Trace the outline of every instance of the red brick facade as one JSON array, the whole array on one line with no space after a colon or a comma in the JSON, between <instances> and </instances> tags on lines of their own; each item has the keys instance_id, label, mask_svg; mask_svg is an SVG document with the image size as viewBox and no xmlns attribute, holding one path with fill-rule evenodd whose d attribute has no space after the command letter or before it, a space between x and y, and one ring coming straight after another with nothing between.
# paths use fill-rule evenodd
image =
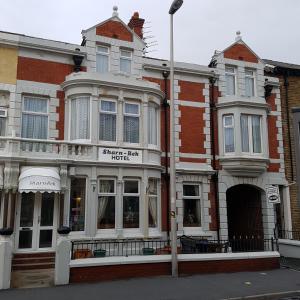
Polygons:
<instances>
[{"instance_id":1,"label":"red brick facade","mask_svg":"<svg viewBox=\"0 0 300 300\"><path fill-rule=\"evenodd\" d=\"M234 45L224 51L224 58L228 58L229 59L245 61L254 63L258 63L258 59L256 55L248 49L245 45L241 44L234 44Z\"/></svg>"},{"instance_id":2,"label":"red brick facade","mask_svg":"<svg viewBox=\"0 0 300 300\"><path fill-rule=\"evenodd\" d=\"M62 91L57 91L57 97L59 100L59 105L56 110L57 114L58 112L59 119L56 123L56 129L57 129L59 133L58 140L64 140L64 134L65 108L65 93Z\"/></svg>"},{"instance_id":3,"label":"red brick facade","mask_svg":"<svg viewBox=\"0 0 300 300\"><path fill-rule=\"evenodd\" d=\"M131 32L121 23L116 21L109 20L96 28L96 35L104 36L107 37L126 41L131 42L133 41L133 37Z\"/></svg>"},{"instance_id":4,"label":"red brick facade","mask_svg":"<svg viewBox=\"0 0 300 300\"><path fill-rule=\"evenodd\" d=\"M205 86L204 83L201 83L191 82L179 80L180 91L179 94L179 100L193 101L200 102L205 102L205 98L203 94L203 90Z\"/></svg>"}]
</instances>

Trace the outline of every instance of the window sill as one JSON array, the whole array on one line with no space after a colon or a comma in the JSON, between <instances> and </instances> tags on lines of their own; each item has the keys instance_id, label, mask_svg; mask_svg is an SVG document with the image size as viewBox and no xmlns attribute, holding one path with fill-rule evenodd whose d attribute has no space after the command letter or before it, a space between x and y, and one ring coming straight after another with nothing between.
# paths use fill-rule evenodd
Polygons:
<instances>
[{"instance_id":1,"label":"window sill","mask_svg":"<svg viewBox=\"0 0 300 300\"><path fill-rule=\"evenodd\" d=\"M213 235L209 232L207 232L203 231L202 227L184 227L183 231L184 233L184 235L190 236L194 236L209 237Z\"/></svg>"}]
</instances>

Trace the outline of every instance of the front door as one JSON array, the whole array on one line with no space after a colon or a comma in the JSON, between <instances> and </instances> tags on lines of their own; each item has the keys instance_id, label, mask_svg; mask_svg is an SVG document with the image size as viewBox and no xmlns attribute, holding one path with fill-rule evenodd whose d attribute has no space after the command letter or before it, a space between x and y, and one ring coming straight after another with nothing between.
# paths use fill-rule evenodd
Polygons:
<instances>
[{"instance_id":1,"label":"front door","mask_svg":"<svg viewBox=\"0 0 300 300\"><path fill-rule=\"evenodd\" d=\"M18 205L16 211L17 228L16 233L16 246L17 250L29 250L33 251L48 250L52 249L54 245L57 220L57 196L53 193L22 193L20 196Z\"/></svg>"}]
</instances>

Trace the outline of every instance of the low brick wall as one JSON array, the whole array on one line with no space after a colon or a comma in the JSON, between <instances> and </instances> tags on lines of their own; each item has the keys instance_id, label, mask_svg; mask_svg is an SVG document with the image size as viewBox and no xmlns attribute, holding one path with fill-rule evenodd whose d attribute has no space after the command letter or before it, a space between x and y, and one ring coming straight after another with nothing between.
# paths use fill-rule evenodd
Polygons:
<instances>
[{"instance_id":1,"label":"low brick wall","mask_svg":"<svg viewBox=\"0 0 300 300\"><path fill-rule=\"evenodd\" d=\"M127 262L123 257L118 263L117 257L115 260L101 261L101 259L89 259L85 261L84 259L76 260L71 264L70 273L70 283L89 282L94 282L110 280L124 279L138 277L147 277L167 275L171 275L171 259L170 255L164 255L158 260L154 256L152 261L150 257L145 258L145 262L142 262L143 257L137 257L135 262L131 257ZM254 256L233 255L226 257L225 255L221 256L205 255L200 256L178 255L178 271L179 275L205 274L210 273L223 273L247 271L261 271L279 268L279 254L275 254L264 257Z\"/></svg>"}]
</instances>

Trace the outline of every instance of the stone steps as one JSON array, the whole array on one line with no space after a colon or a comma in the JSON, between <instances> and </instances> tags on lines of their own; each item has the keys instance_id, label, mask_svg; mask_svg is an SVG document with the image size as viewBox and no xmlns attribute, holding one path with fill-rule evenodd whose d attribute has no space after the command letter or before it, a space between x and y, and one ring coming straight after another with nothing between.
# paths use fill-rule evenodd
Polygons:
<instances>
[{"instance_id":1,"label":"stone steps","mask_svg":"<svg viewBox=\"0 0 300 300\"><path fill-rule=\"evenodd\" d=\"M47 269L51 269L55 267L55 253L53 252L46 252L41 253L33 253L19 254L15 254L12 261L12 269L13 271L18 270L30 270Z\"/></svg>"}]
</instances>

